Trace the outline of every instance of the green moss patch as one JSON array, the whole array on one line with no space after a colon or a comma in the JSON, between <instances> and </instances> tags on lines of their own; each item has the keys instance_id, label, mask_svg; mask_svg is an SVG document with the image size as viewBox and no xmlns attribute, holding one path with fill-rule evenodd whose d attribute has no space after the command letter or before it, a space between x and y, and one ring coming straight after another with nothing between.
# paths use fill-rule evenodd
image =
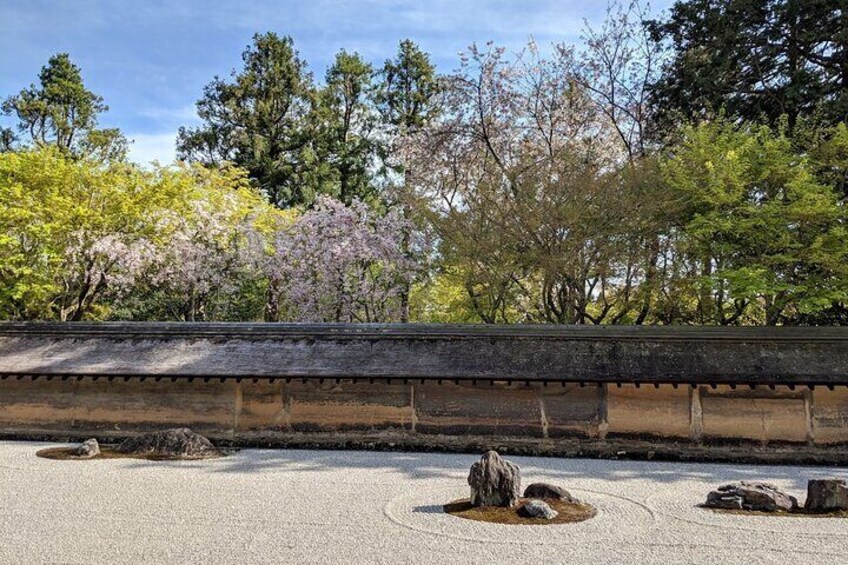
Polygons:
<instances>
[{"instance_id":1,"label":"green moss patch","mask_svg":"<svg viewBox=\"0 0 848 565\"><path fill-rule=\"evenodd\" d=\"M596 516L597 510L592 506L585 503L571 503L555 499L541 499L559 514L552 520L541 518L530 518L519 515L518 510L524 503L531 499L522 498L515 507L500 507L492 506L476 507L471 505L470 499L461 499L450 502L444 505L445 512L456 517L490 523L517 525L549 525L581 522Z\"/></svg>"}]
</instances>

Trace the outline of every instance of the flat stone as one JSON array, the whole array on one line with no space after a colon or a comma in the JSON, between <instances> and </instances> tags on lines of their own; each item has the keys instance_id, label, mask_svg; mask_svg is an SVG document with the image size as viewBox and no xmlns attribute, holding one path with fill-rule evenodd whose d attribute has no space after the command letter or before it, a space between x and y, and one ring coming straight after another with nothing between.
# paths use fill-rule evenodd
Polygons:
<instances>
[{"instance_id":1,"label":"flat stone","mask_svg":"<svg viewBox=\"0 0 848 565\"><path fill-rule=\"evenodd\" d=\"M79 458L92 458L100 454L100 450L98 442L95 438L91 438L86 440L73 451L73 455Z\"/></svg>"},{"instance_id":2,"label":"flat stone","mask_svg":"<svg viewBox=\"0 0 848 565\"><path fill-rule=\"evenodd\" d=\"M706 502L704 506L711 508L738 510L743 510L743 498L732 493L722 493L718 491L713 491L708 494Z\"/></svg>"},{"instance_id":3,"label":"flat stone","mask_svg":"<svg viewBox=\"0 0 848 565\"><path fill-rule=\"evenodd\" d=\"M518 509L519 515L532 518L543 518L549 520L554 519L558 514L558 512L552 509L548 504L541 500L534 499L527 502Z\"/></svg>"},{"instance_id":4,"label":"flat stone","mask_svg":"<svg viewBox=\"0 0 848 565\"><path fill-rule=\"evenodd\" d=\"M549 499L562 500L571 503L575 503L579 501L572 497L568 491L558 486L547 483L533 483L527 486L523 494L524 498L545 499Z\"/></svg>"},{"instance_id":5,"label":"flat stone","mask_svg":"<svg viewBox=\"0 0 848 565\"><path fill-rule=\"evenodd\" d=\"M770 512L785 511L790 512L796 509L798 505L795 498L783 492L774 485L763 483L742 481L744 482L725 485L708 494L705 506L711 508L731 509L753 511Z\"/></svg>"},{"instance_id":6,"label":"flat stone","mask_svg":"<svg viewBox=\"0 0 848 565\"><path fill-rule=\"evenodd\" d=\"M520 467L504 459L495 451L488 451L480 460L472 465L468 478L468 483L471 488L471 503L475 506L496 506L511 507L516 505L520 495Z\"/></svg>"},{"instance_id":7,"label":"flat stone","mask_svg":"<svg viewBox=\"0 0 848 565\"><path fill-rule=\"evenodd\" d=\"M807 498L805 502L805 510L809 512L820 512L843 511L848 510L848 488L844 479L814 479L808 481L808 485Z\"/></svg>"},{"instance_id":8,"label":"flat stone","mask_svg":"<svg viewBox=\"0 0 848 565\"><path fill-rule=\"evenodd\" d=\"M146 433L124 440L116 449L118 453L152 456L193 458L220 455L220 453L207 438L187 428L177 428Z\"/></svg>"}]
</instances>

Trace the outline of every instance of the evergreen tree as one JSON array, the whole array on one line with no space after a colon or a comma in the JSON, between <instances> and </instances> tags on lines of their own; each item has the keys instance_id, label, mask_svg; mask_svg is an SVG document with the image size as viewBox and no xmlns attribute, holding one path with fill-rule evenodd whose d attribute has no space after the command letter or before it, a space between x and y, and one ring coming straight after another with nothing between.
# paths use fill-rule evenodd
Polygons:
<instances>
[{"instance_id":1,"label":"evergreen tree","mask_svg":"<svg viewBox=\"0 0 848 565\"><path fill-rule=\"evenodd\" d=\"M79 67L72 63L67 53L60 53L51 57L39 74L39 86L33 85L6 99L2 105L2 113L18 118L17 131L22 136L16 136L13 130L5 128L0 132L0 150L11 150L21 146L55 146L63 153L74 158L92 157L105 161L116 161L125 159L127 148L127 141L118 129L98 129L98 115L108 110L101 97L88 90L84 84Z\"/></svg>"},{"instance_id":2,"label":"evergreen tree","mask_svg":"<svg viewBox=\"0 0 848 565\"><path fill-rule=\"evenodd\" d=\"M848 114L848 20L843 0L684 0L674 4L668 19L647 23L656 41L668 41L674 53L661 78L652 86L657 123L661 129L670 129L682 121L695 121L723 110L729 118L750 121L764 120L772 127L778 125L782 116L786 116L791 130L800 119L818 112L829 124L844 120Z\"/></svg>"},{"instance_id":3,"label":"evergreen tree","mask_svg":"<svg viewBox=\"0 0 848 565\"><path fill-rule=\"evenodd\" d=\"M213 165L231 162L247 170L252 182L263 191L272 203L282 208L312 202L316 193L324 190L319 180L324 177L309 130L310 118L316 95L311 76L294 48L292 38L269 33L254 35L253 43L241 54L245 65L241 71L233 71L230 82L217 77L205 87L203 96L197 103L198 114L204 124L197 128L180 128L177 143L179 159Z\"/></svg>"},{"instance_id":4,"label":"evergreen tree","mask_svg":"<svg viewBox=\"0 0 848 565\"><path fill-rule=\"evenodd\" d=\"M371 201L375 194L371 177L377 144L372 135L376 124L372 101L372 67L356 53L348 53L342 50L326 73L326 85L321 92L319 110L323 119L322 124L314 139L323 147L332 170L332 177L337 186L336 192L339 199L348 205L355 197L365 201Z\"/></svg>"},{"instance_id":5,"label":"evergreen tree","mask_svg":"<svg viewBox=\"0 0 848 565\"><path fill-rule=\"evenodd\" d=\"M434 102L439 89L435 68L430 61L428 53L423 52L412 40L406 39L400 42L395 59L386 61L381 72L382 78L377 97L378 102L386 122L404 131L424 126L437 113L437 107Z\"/></svg>"},{"instance_id":6,"label":"evergreen tree","mask_svg":"<svg viewBox=\"0 0 848 565\"><path fill-rule=\"evenodd\" d=\"M393 158L392 151L397 148L392 145L427 126L438 112L437 96L440 90L439 79L427 53L423 52L413 41L407 39L400 41L395 59L386 60L380 74L382 78L375 97L384 122L391 128L390 143L386 144L387 151L384 155L384 162L388 164L390 169L403 173L403 181L398 199L403 203L401 208L405 221L411 218L410 195L406 188L409 183L409 162L404 163ZM409 322L410 299L411 285L405 284L401 291L401 321ZM411 235L408 230L403 235L401 247L406 256L411 256L410 241Z\"/></svg>"}]
</instances>

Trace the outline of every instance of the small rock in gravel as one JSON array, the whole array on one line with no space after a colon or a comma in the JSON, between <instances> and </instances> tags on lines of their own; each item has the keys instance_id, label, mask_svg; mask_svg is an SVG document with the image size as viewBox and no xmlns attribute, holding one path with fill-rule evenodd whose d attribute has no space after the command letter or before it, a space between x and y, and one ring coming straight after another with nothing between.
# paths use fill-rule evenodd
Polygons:
<instances>
[{"instance_id":1,"label":"small rock in gravel","mask_svg":"<svg viewBox=\"0 0 848 565\"><path fill-rule=\"evenodd\" d=\"M708 494L705 506L711 508L731 509L768 512L783 511L794 511L797 507L797 499L783 492L772 484L743 481L739 483L724 485Z\"/></svg>"},{"instance_id":2,"label":"small rock in gravel","mask_svg":"<svg viewBox=\"0 0 848 565\"><path fill-rule=\"evenodd\" d=\"M98 442L95 438L90 438L84 442L73 451L73 455L79 458L92 458L100 454L100 450Z\"/></svg>"},{"instance_id":3,"label":"small rock in gravel","mask_svg":"<svg viewBox=\"0 0 848 565\"><path fill-rule=\"evenodd\" d=\"M841 511L848 510L848 488L844 479L814 479L808 481L808 489L807 498L805 504L805 510L812 512L818 512Z\"/></svg>"},{"instance_id":4,"label":"small rock in gravel","mask_svg":"<svg viewBox=\"0 0 848 565\"><path fill-rule=\"evenodd\" d=\"M558 514L558 512L554 510L546 503L540 500L530 500L523 505L519 510L519 515L532 518L543 518L549 520L554 519Z\"/></svg>"},{"instance_id":5,"label":"small rock in gravel","mask_svg":"<svg viewBox=\"0 0 848 565\"><path fill-rule=\"evenodd\" d=\"M471 488L471 503L475 506L494 506L511 507L516 505L520 495L520 467L504 459L495 451L488 451L480 460L472 465L468 478L468 483Z\"/></svg>"},{"instance_id":6,"label":"small rock in gravel","mask_svg":"<svg viewBox=\"0 0 848 565\"><path fill-rule=\"evenodd\" d=\"M525 498L548 499L553 499L565 501L571 503L575 503L579 501L572 497L568 491L558 486L547 483L531 483L525 490L523 495Z\"/></svg>"},{"instance_id":7,"label":"small rock in gravel","mask_svg":"<svg viewBox=\"0 0 848 565\"><path fill-rule=\"evenodd\" d=\"M116 448L117 452L126 454L147 455L190 458L219 455L220 453L207 438L187 428L177 428L160 431L145 433L125 440Z\"/></svg>"}]
</instances>

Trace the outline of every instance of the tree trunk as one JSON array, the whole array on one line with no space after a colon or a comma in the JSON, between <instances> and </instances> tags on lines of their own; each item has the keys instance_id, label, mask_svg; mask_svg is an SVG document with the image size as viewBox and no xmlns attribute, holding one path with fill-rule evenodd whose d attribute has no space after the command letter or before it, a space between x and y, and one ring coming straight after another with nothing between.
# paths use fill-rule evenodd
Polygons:
<instances>
[{"instance_id":1,"label":"tree trunk","mask_svg":"<svg viewBox=\"0 0 848 565\"><path fill-rule=\"evenodd\" d=\"M409 323L410 306L409 302L411 289L411 285L405 281L402 285L400 292L400 321L403 323ZM405 222L409 222L412 214L408 201L409 173L408 169L404 167L404 181L402 211L403 218ZM410 247L410 235L407 229L404 229L401 242L401 251L407 258L411 258Z\"/></svg>"},{"instance_id":2,"label":"tree trunk","mask_svg":"<svg viewBox=\"0 0 848 565\"><path fill-rule=\"evenodd\" d=\"M277 286L275 282L270 281L266 290L266 302L264 312L264 318L266 322L277 322L279 319L279 310Z\"/></svg>"},{"instance_id":3,"label":"tree trunk","mask_svg":"<svg viewBox=\"0 0 848 565\"><path fill-rule=\"evenodd\" d=\"M650 312L652 303L652 294L658 273L657 267L660 253L660 242L658 236L654 236L651 241L650 246L650 254L644 282L644 286L646 290L643 296L643 301L638 315L634 323L638 325L644 324Z\"/></svg>"}]
</instances>

